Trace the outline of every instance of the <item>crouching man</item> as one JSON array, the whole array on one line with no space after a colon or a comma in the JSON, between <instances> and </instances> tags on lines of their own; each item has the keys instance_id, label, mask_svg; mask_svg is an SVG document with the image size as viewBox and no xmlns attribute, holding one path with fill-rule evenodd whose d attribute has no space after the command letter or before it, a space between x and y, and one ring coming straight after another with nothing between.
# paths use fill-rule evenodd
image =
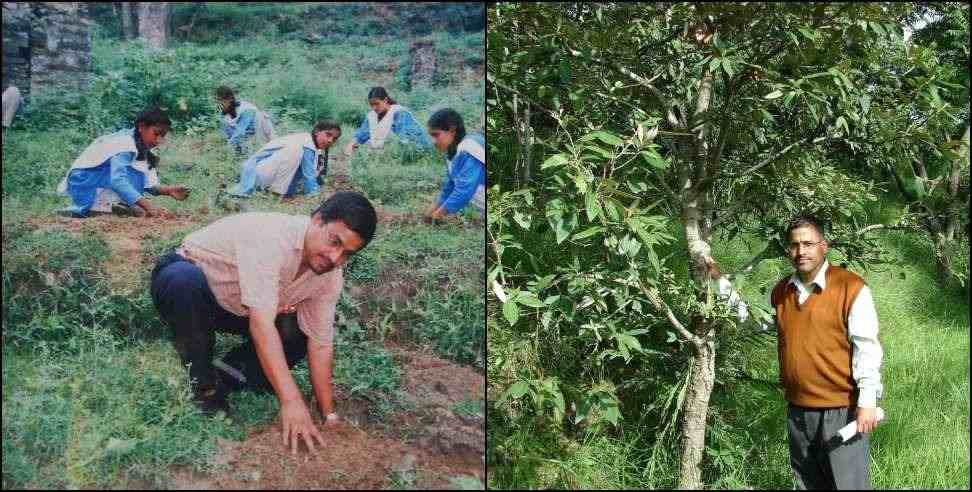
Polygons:
<instances>
[{"instance_id":1,"label":"crouching man","mask_svg":"<svg viewBox=\"0 0 972 492\"><path fill-rule=\"evenodd\" d=\"M195 380L194 401L207 414L220 409L228 413L227 393L241 389L274 392L279 400L284 443L296 452L299 435L313 451L312 437L323 446L323 439L311 419L310 412L289 370L307 356L314 394L327 427L339 422L332 403L332 345L335 310L343 285L342 265L372 240L376 225L376 212L366 197L354 192L338 192L330 197L308 217L271 213L245 213L225 217L185 237L180 247L160 258L152 273L151 294L162 319L174 331L174 344L184 364L190 364L190 376ZM247 340L221 360L212 360L216 330L240 334Z\"/></svg>"}]
</instances>

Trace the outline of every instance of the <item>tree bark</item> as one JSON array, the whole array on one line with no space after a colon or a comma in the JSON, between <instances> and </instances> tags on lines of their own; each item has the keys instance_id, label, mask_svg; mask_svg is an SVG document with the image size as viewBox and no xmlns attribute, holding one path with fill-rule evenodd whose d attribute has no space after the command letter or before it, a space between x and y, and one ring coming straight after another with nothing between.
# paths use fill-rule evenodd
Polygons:
<instances>
[{"instance_id":1,"label":"tree bark","mask_svg":"<svg viewBox=\"0 0 972 492\"><path fill-rule=\"evenodd\" d=\"M692 367L685 400L682 427L682 449L680 475L678 489L698 489L702 488L700 464L705 447L705 432L709 402L714 384L715 366L715 356L714 343L709 340L698 346L692 361ZM700 329L704 331L705 327L701 325ZM705 321L700 319L700 324Z\"/></svg>"},{"instance_id":2,"label":"tree bark","mask_svg":"<svg viewBox=\"0 0 972 492\"><path fill-rule=\"evenodd\" d=\"M957 201L963 201L968 197L960 197L958 193L963 171L969 168L970 127L967 124L961 141L962 145L958 152L959 155L956 162L952 165L948 183L948 192L950 200L950 208L949 213L946 219L945 238L948 241L953 241L955 237L955 233L959 222L957 214L954 210L958 204Z\"/></svg>"},{"instance_id":3,"label":"tree bark","mask_svg":"<svg viewBox=\"0 0 972 492\"><path fill-rule=\"evenodd\" d=\"M165 47L167 41L169 29L169 2L138 2L138 22L139 36L146 41L147 45L153 49L160 49Z\"/></svg>"},{"instance_id":4,"label":"tree bark","mask_svg":"<svg viewBox=\"0 0 972 492\"><path fill-rule=\"evenodd\" d=\"M693 344L694 350L692 370L688 384L681 431L682 437L682 450L680 468L679 489L698 489L702 487L700 466L705 446L705 432L708 407L714 382L715 351L710 324L703 317L697 317L692 324L692 330L697 338ZM684 180L682 184L683 202L682 219L690 256L692 278L699 286L706 286L710 278L706 261L711 258L711 249L707 239L710 232L704 229L703 219L708 213L704 190L697 189L692 185L707 179L708 144L706 140L708 123L703 123L697 130L691 159L686 159L686 165L695 168L682 175ZM712 75L706 69L703 74L693 119L703 116L709 109L712 93Z\"/></svg>"},{"instance_id":5,"label":"tree bark","mask_svg":"<svg viewBox=\"0 0 972 492\"><path fill-rule=\"evenodd\" d=\"M132 2L121 2L121 14L122 34L124 39L131 39L135 37L135 24L133 20L133 13Z\"/></svg>"}]
</instances>

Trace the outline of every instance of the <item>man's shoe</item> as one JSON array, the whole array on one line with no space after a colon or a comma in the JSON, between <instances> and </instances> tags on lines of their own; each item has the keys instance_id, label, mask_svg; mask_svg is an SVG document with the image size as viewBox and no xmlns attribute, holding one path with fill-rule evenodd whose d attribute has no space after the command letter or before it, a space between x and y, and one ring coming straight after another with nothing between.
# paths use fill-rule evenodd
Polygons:
<instances>
[{"instance_id":1,"label":"man's shoe","mask_svg":"<svg viewBox=\"0 0 972 492\"><path fill-rule=\"evenodd\" d=\"M211 416L222 410L226 416L230 416L230 411L228 403L226 399L226 391L220 385L206 390L197 391L193 399L193 403L201 410L204 415Z\"/></svg>"}]
</instances>

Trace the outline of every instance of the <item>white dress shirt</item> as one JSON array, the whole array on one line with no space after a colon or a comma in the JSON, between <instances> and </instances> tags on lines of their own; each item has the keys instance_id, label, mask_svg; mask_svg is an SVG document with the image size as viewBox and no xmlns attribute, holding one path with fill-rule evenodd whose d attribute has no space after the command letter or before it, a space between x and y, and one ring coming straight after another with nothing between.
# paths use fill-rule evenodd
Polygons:
<instances>
[{"instance_id":1,"label":"white dress shirt","mask_svg":"<svg viewBox=\"0 0 972 492\"><path fill-rule=\"evenodd\" d=\"M878 399L882 397L883 389L880 374L883 351L878 339L878 320L870 288L866 284L858 294L851 307L848 319L848 337L852 347L852 374L859 390L858 406L864 408L875 408ZM800 279L798 274L794 273L788 281L796 287L798 294L798 302L802 305L812 293L812 285L816 284L822 291L826 288L826 273L830 263L826 260L808 287ZM737 318L741 322L748 320L748 308L733 288L730 282L723 277L718 280L719 293L728 303L731 308L737 310ZM771 309L775 309L771 302L772 290L767 296L767 303ZM760 327L765 330L765 324Z\"/></svg>"}]
</instances>

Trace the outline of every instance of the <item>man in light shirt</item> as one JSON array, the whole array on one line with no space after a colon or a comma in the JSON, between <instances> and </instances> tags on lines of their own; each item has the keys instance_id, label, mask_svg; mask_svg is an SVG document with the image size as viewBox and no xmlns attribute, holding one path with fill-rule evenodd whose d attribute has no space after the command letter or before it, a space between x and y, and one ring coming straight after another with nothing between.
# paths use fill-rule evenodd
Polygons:
<instances>
[{"instance_id":1,"label":"man in light shirt","mask_svg":"<svg viewBox=\"0 0 972 492\"><path fill-rule=\"evenodd\" d=\"M226 393L245 388L274 392L279 400L284 443L296 451L300 436L314 452L313 437L323 447L323 440L288 369L307 356L314 394L327 427L338 423L332 399L333 326L336 306L343 287L342 265L372 240L377 220L374 208L364 196L354 192L336 192L308 217L271 213L245 213L225 217L187 236L177 250L161 257L152 273L151 294L162 319L174 332L174 344L184 364L190 364L190 376L195 379L194 402L207 413L228 409ZM214 330L241 334L248 340L221 360L213 361Z\"/></svg>"},{"instance_id":2,"label":"man in light shirt","mask_svg":"<svg viewBox=\"0 0 972 492\"><path fill-rule=\"evenodd\" d=\"M791 465L797 489L869 489L869 434L877 423L876 404L882 393L880 369L883 352L878 340L878 321L870 290L861 277L843 268L829 264L826 258L828 243L820 223L812 217L801 217L791 222L786 231L788 254L796 272L778 282L770 294L770 301L776 316L780 378L788 403L788 430ZM839 429L856 419L859 434L845 443L833 439Z\"/></svg>"}]
</instances>

